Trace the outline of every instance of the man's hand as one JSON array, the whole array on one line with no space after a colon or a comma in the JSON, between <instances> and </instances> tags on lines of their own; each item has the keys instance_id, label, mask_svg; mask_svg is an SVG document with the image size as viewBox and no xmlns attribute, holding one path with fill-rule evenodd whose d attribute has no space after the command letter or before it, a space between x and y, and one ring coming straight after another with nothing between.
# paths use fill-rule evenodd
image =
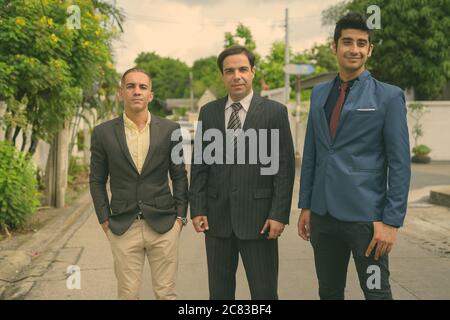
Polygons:
<instances>
[{"instance_id":1,"label":"man's hand","mask_svg":"<svg viewBox=\"0 0 450 320\"><path fill-rule=\"evenodd\" d=\"M303 239L306 241L310 241L310 229L311 231L310 225L310 221L311 213L310 209L305 209L304 207L301 211L298 222L298 235Z\"/></svg>"},{"instance_id":2,"label":"man's hand","mask_svg":"<svg viewBox=\"0 0 450 320\"><path fill-rule=\"evenodd\" d=\"M197 232L203 232L209 230L209 228L207 216L198 216L191 219L194 227Z\"/></svg>"},{"instance_id":3,"label":"man's hand","mask_svg":"<svg viewBox=\"0 0 450 320\"><path fill-rule=\"evenodd\" d=\"M279 237L283 231L285 226L283 223L274 220L268 219L267 219L260 233L264 234L268 228L269 230L269 236L266 238L270 240L275 239Z\"/></svg>"},{"instance_id":4,"label":"man's hand","mask_svg":"<svg viewBox=\"0 0 450 320\"><path fill-rule=\"evenodd\" d=\"M179 224L181 228L181 231L184 226L183 225L183 221L182 223L181 219L177 219L179 218L176 219L177 223L179 223Z\"/></svg>"},{"instance_id":5,"label":"man's hand","mask_svg":"<svg viewBox=\"0 0 450 320\"><path fill-rule=\"evenodd\" d=\"M101 226L102 228L105 233L106 234L109 229L109 220L106 220L105 222L101 224Z\"/></svg>"},{"instance_id":6,"label":"man's hand","mask_svg":"<svg viewBox=\"0 0 450 320\"><path fill-rule=\"evenodd\" d=\"M397 228L387 225L382 222L376 221L378 222L373 222L374 228L374 234L372 240L369 245L366 252L366 257L369 257L376 245L375 260L378 260L380 257L390 253L396 239L397 232Z\"/></svg>"}]
</instances>

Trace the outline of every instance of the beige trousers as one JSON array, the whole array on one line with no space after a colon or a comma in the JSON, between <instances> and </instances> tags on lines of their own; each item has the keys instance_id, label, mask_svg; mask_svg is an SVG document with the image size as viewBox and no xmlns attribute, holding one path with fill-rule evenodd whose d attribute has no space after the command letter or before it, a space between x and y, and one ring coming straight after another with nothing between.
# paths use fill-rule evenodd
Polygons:
<instances>
[{"instance_id":1,"label":"beige trousers","mask_svg":"<svg viewBox=\"0 0 450 320\"><path fill-rule=\"evenodd\" d=\"M119 236L114 234L109 229L107 234L112 250L114 262L114 269L118 284L118 299L125 300L139 299L139 292L141 284L141 279L146 255L150 266L153 289L156 299L161 300L176 300L175 285L178 263L178 250L179 238L181 227L179 222L175 221L173 228L164 234L157 233L143 220L136 220L124 234Z\"/></svg>"}]
</instances>

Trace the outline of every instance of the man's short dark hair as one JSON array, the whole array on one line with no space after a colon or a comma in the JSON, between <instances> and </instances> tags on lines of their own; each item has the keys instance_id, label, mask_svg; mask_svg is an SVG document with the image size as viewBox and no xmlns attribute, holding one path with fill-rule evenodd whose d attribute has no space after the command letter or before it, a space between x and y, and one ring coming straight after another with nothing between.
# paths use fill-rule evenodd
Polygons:
<instances>
[{"instance_id":1,"label":"man's short dark hair","mask_svg":"<svg viewBox=\"0 0 450 320\"><path fill-rule=\"evenodd\" d=\"M217 63L220 70L223 75L223 63L226 57L233 55L240 54L245 54L247 57L249 61L251 68L253 68L255 64L255 55L249 50L246 47L238 45L234 45L232 46L227 48L220 53L218 57Z\"/></svg>"},{"instance_id":2,"label":"man's short dark hair","mask_svg":"<svg viewBox=\"0 0 450 320\"><path fill-rule=\"evenodd\" d=\"M334 35L334 41L337 45L338 41L342 34L342 30L347 29L355 29L365 31L368 33L369 43L371 43L372 37L372 31L367 25L366 21L367 21L366 17L362 14L354 12L349 12L338 21L335 28Z\"/></svg>"},{"instance_id":3,"label":"man's short dark hair","mask_svg":"<svg viewBox=\"0 0 450 320\"><path fill-rule=\"evenodd\" d=\"M139 72L144 73L149 79L150 84L152 82L152 78L151 78L150 74L143 69L138 67L134 67L127 70L126 70L122 76L121 81L121 85L123 85L127 74L131 73L132 72Z\"/></svg>"}]
</instances>

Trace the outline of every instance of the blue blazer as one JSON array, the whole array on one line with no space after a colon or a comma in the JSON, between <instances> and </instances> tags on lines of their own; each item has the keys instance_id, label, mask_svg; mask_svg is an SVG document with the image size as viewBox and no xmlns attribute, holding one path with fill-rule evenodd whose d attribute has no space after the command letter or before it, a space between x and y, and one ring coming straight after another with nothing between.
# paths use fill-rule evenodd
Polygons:
<instances>
[{"instance_id":1,"label":"blue blazer","mask_svg":"<svg viewBox=\"0 0 450 320\"><path fill-rule=\"evenodd\" d=\"M364 71L351 88L342 110L339 126L334 140L331 139L324 109L328 96L333 85L333 80L313 87L303 154L298 208L307 208L320 215L329 214L339 220L353 222L365 222L380 221L393 226L402 226L405 217L411 170L409 140L404 93L400 88L375 80L368 71Z\"/></svg>"}]
</instances>

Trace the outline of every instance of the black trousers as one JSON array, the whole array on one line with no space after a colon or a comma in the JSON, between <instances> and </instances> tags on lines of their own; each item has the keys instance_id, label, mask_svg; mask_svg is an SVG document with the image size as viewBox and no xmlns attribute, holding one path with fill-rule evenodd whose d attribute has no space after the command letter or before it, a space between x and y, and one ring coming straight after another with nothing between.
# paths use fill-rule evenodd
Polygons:
<instances>
[{"instance_id":1,"label":"black trousers","mask_svg":"<svg viewBox=\"0 0 450 320\"><path fill-rule=\"evenodd\" d=\"M236 278L236 273L238 265L238 258L240 253L243 262L250 290L252 300L274 300L278 299L277 289L278 283L278 240L239 240L234 234L228 238L211 237L207 235L205 236L208 269L209 291L211 300L235 300Z\"/></svg>"},{"instance_id":2,"label":"black trousers","mask_svg":"<svg viewBox=\"0 0 450 320\"><path fill-rule=\"evenodd\" d=\"M312 213L310 222L311 226L311 232L310 239L314 252L316 271L319 283L319 295L321 300L340 300L345 298L344 292L346 284L347 270L351 252L358 274L360 285L367 300L392 300L392 295L389 282L389 276L388 255L380 257L378 261L374 260L375 247L369 257L364 256L369 244L372 239L374 230L373 223L344 222L336 219L329 215L322 216Z\"/></svg>"}]
</instances>

